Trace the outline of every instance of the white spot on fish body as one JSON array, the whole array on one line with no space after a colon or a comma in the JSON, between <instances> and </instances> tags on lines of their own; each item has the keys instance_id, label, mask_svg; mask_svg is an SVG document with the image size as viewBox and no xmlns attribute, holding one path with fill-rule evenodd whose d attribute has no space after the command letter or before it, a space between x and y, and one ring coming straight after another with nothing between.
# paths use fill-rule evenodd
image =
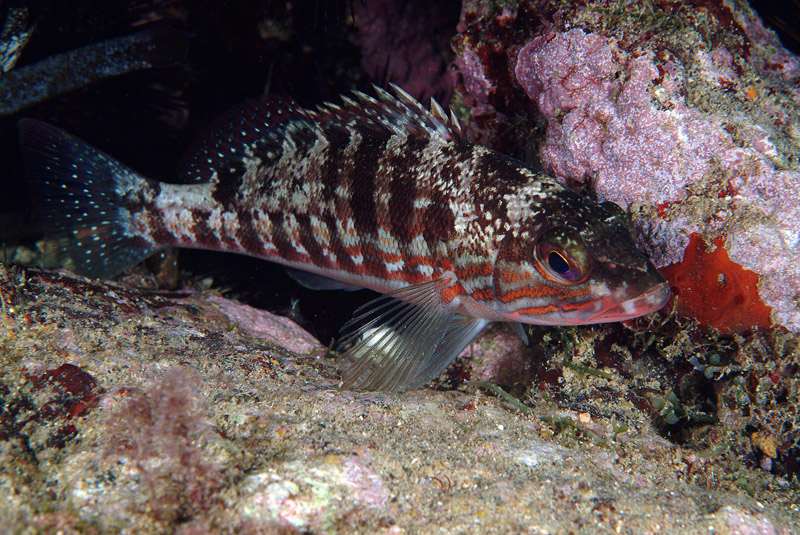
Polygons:
<instances>
[{"instance_id":1,"label":"white spot on fish body","mask_svg":"<svg viewBox=\"0 0 800 535\"><path fill-rule=\"evenodd\" d=\"M165 226L170 233L178 240L187 239L191 243L195 243L197 240L192 228L194 221L194 216L191 210L183 208L170 207L172 208L162 212L163 216L162 218Z\"/></svg>"},{"instance_id":2,"label":"white spot on fish body","mask_svg":"<svg viewBox=\"0 0 800 535\"><path fill-rule=\"evenodd\" d=\"M334 265L338 263L338 259L334 253L328 247L324 246L322 246L322 251L324 256L328 258L330 262Z\"/></svg>"},{"instance_id":3,"label":"white spot on fish body","mask_svg":"<svg viewBox=\"0 0 800 535\"><path fill-rule=\"evenodd\" d=\"M391 193L386 191L380 192L375 191L375 199L378 206L388 209L388 207L391 197Z\"/></svg>"},{"instance_id":4,"label":"white spot on fish body","mask_svg":"<svg viewBox=\"0 0 800 535\"><path fill-rule=\"evenodd\" d=\"M293 191L290 200L290 205L300 213L307 213L310 205L309 187L309 183L304 183L301 190L297 190Z\"/></svg>"},{"instance_id":5,"label":"white spot on fish body","mask_svg":"<svg viewBox=\"0 0 800 535\"><path fill-rule=\"evenodd\" d=\"M223 226L221 214L222 214L222 210L219 208L215 208L211 213L207 219L207 223L209 227L213 232L217 240L221 242L222 236L222 226Z\"/></svg>"},{"instance_id":6,"label":"white spot on fish body","mask_svg":"<svg viewBox=\"0 0 800 535\"><path fill-rule=\"evenodd\" d=\"M350 199L351 195L350 189L347 185L341 184L336 187L334 191L336 196L343 199Z\"/></svg>"},{"instance_id":7,"label":"white spot on fish body","mask_svg":"<svg viewBox=\"0 0 800 535\"><path fill-rule=\"evenodd\" d=\"M242 246L238 239L237 235L240 224L239 223L238 215L233 212L225 212L222 214L223 232L230 238L232 238L241 249Z\"/></svg>"},{"instance_id":8,"label":"white spot on fish body","mask_svg":"<svg viewBox=\"0 0 800 535\"><path fill-rule=\"evenodd\" d=\"M290 243L295 250L299 253L306 256L310 256L307 250L300 241L300 227L294 214L289 213L285 216L283 224L284 231L289 238Z\"/></svg>"},{"instance_id":9,"label":"white spot on fish body","mask_svg":"<svg viewBox=\"0 0 800 535\"><path fill-rule=\"evenodd\" d=\"M330 244L330 240L329 231L327 225L321 220L315 216L311 215L309 218L310 223L313 233L313 235L319 244L328 247Z\"/></svg>"},{"instance_id":10,"label":"white spot on fish body","mask_svg":"<svg viewBox=\"0 0 800 535\"><path fill-rule=\"evenodd\" d=\"M415 266L415 269L419 272L427 277L432 277L434 272L434 270L432 266L427 264L420 264Z\"/></svg>"},{"instance_id":11,"label":"white spot on fish body","mask_svg":"<svg viewBox=\"0 0 800 535\"><path fill-rule=\"evenodd\" d=\"M253 219L253 224L259 238L265 250L270 253L278 251L276 246L273 244L272 239L273 230L272 223L267 213L261 210L257 210Z\"/></svg>"},{"instance_id":12,"label":"white spot on fish body","mask_svg":"<svg viewBox=\"0 0 800 535\"><path fill-rule=\"evenodd\" d=\"M400 259L394 262L390 262L384 261L384 264L388 273L390 273L403 270L405 264L403 260Z\"/></svg>"},{"instance_id":13,"label":"white spot on fish body","mask_svg":"<svg viewBox=\"0 0 800 535\"><path fill-rule=\"evenodd\" d=\"M413 202L413 208L418 210L424 208L426 208L432 204L432 199L425 197L416 197Z\"/></svg>"},{"instance_id":14,"label":"white spot on fish body","mask_svg":"<svg viewBox=\"0 0 800 535\"><path fill-rule=\"evenodd\" d=\"M399 254L399 245L396 239L388 232L382 228L378 228L378 239L377 243L379 250L385 253L390 254Z\"/></svg>"},{"instance_id":15,"label":"white spot on fish body","mask_svg":"<svg viewBox=\"0 0 800 535\"><path fill-rule=\"evenodd\" d=\"M429 256L430 252L427 243L424 238L422 234L419 234L413 238L409 244L409 250L412 255L425 257Z\"/></svg>"},{"instance_id":16,"label":"white spot on fish body","mask_svg":"<svg viewBox=\"0 0 800 535\"><path fill-rule=\"evenodd\" d=\"M352 247L357 245L357 238L353 218L349 218L344 222L337 220L336 224L338 233L341 241L345 248Z\"/></svg>"}]
</instances>

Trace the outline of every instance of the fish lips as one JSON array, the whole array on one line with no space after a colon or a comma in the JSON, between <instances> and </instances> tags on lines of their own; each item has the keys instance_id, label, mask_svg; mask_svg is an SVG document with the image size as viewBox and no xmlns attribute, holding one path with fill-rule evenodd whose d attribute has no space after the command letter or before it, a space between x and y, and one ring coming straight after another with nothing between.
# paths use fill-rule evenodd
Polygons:
<instances>
[{"instance_id":1,"label":"fish lips","mask_svg":"<svg viewBox=\"0 0 800 535\"><path fill-rule=\"evenodd\" d=\"M603 323L623 321L644 315L661 309L667 302L670 296L670 289L666 281L654 285L644 292L636 296L620 302L618 298L612 295L568 307L562 307L559 314L566 324L586 324Z\"/></svg>"}]
</instances>

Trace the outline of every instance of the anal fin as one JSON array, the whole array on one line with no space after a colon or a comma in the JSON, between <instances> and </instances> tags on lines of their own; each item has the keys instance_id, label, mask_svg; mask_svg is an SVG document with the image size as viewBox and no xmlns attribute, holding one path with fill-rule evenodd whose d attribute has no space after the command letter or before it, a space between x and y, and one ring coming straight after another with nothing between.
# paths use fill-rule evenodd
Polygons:
<instances>
[{"instance_id":1,"label":"anal fin","mask_svg":"<svg viewBox=\"0 0 800 535\"><path fill-rule=\"evenodd\" d=\"M305 288L313 290L335 290L356 291L364 288L345 283L320 275L306 271L290 267L286 267L285 269L290 278Z\"/></svg>"}]
</instances>

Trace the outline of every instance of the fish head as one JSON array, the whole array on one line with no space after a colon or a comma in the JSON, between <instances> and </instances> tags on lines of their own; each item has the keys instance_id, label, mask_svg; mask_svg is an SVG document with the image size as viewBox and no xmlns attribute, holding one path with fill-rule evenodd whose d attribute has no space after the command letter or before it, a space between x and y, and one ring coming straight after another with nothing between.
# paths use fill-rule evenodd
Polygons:
<instances>
[{"instance_id":1,"label":"fish head","mask_svg":"<svg viewBox=\"0 0 800 535\"><path fill-rule=\"evenodd\" d=\"M510 233L503 237L495 262L493 274L497 310L506 320L532 324L573 325L622 321L659 310L666 304L670 293L668 284L649 259L636 247L627 213L619 206L611 202L595 203L566 188L551 193L526 217L519 217Z\"/></svg>"}]
</instances>

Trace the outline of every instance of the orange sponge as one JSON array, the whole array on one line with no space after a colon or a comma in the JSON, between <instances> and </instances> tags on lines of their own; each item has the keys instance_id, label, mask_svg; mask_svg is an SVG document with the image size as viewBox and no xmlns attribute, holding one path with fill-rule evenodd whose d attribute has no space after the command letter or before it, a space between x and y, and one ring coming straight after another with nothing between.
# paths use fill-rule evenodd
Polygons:
<instances>
[{"instance_id":1,"label":"orange sponge","mask_svg":"<svg viewBox=\"0 0 800 535\"><path fill-rule=\"evenodd\" d=\"M720 238L713 241L712 247L707 248L701 236L695 233L690 236L690 242L685 251L683 261L665 267L660 270L670 283L679 315L693 317L705 325L713 327L725 333L741 333L772 326L771 309L762 303L758 294L758 275L731 261L724 246L724 240Z\"/></svg>"}]
</instances>

